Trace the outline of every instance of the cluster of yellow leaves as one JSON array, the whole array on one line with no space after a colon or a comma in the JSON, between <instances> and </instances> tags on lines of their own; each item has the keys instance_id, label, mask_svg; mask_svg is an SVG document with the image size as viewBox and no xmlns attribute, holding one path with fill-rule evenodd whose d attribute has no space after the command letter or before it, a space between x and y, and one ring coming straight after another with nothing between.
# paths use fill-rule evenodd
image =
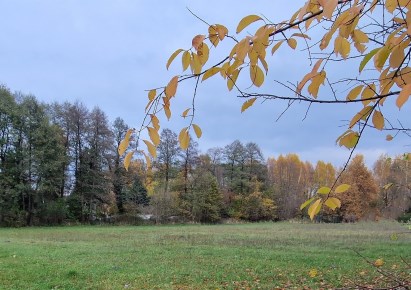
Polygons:
<instances>
[{"instance_id":1,"label":"cluster of yellow leaves","mask_svg":"<svg viewBox=\"0 0 411 290\"><path fill-rule=\"evenodd\" d=\"M359 53L364 55L359 67L360 74L372 59L376 71L380 73L379 79L369 83L363 83L352 88L345 97L348 102L362 102L363 108L351 118L348 130L337 139L337 143L348 148L355 147L360 137L359 133L354 130L356 125L371 120L374 127L382 131L385 126L385 118L380 108L386 99L379 96L389 94L394 84L401 89L395 104L400 108L407 102L411 93L411 68L403 64L406 57L405 51L411 43L411 5L409 0L386 0L383 9L392 14L392 21L396 26L380 46L366 53L368 44L370 40L366 32L358 25L364 11L372 13L379 2L375 0L370 3L357 0L340 2L336 0L309 0L289 20L276 24L268 23L259 15L249 15L240 20L235 31L237 35L244 32L251 24L264 23L251 34L248 30L246 35L234 44L226 60L217 65L205 69L210 53L209 45L216 47L229 35L229 30L224 25L216 24L208 26L208 34L199 34L193 37L189 49L178 49L171 55L166 64L167 69L180 54L183 73L190 68L193 76L200 78L204 81L219 74L225 80L229 91L235 88L241 71L247 70L252 84L257 87L263 86L269 67L266 58L269 47L272 55L285 43L292 49L296 49L298 45L297 39L310 40L310 36L304 33L299 25L299 32L288 35L284 34L295 27L295 23L303 23L307 32L314 22L328 21L331 25L318 44L321 51L328 49L334 54L344 60L350 57L354 49ZM168 120L172 116L171 106L172 98L176 96L179 82L183 79L176 75L169 82L163 91L149 90L146 112L150 117L150 122L146 127L150 140L143 140L151 156L156 157L156 148L160 142L158 133L160 128L157 113L163 111ZM304 88L314 99L318 97L320 88L327 79L325 58L317 61L312 68L297 85L296 92L302 96ZM202 134L200 127L193 123L194 111L188 108L180 115L184 118L191 117L189 125L181 130L179 137L180 146L186 150L190 141L190 129L200 138ZM327 193L327 199L316 199L310 207L310 213L316 213L323 203L331 208L339 207L339 201L329 198ZM254 105L258 97L253 97L246 100L241 107L241 113ZM125 139L120 150L124 153L129 141ZM405 18L395 11L403 8L406 13ZM392 136L388 134L386 140L392 140ZM275 39L278 34L281 39ZM129 161L132 155L126 157Z\"/></svg>"},{"instance_id":2,"label":"cluster of yellow leaves","mask_svg":"<svg viewBox=\"0 0 411 290\"><path fill-rule=\"evenodd\" d=\"M333 210L341 206L341 201L337 198L329 196L332 195L331 188L323 186L317 190L317 197L313 197L304 202L300 207L300 210L302 210L309 205L310 205L308 209L308 214L311 220L313 220L315 216L319 213L323 204ZM337 194L345 192L351 187L347 184L341 184L335 188L334 193Z\"/></svg>"}]
</instances>

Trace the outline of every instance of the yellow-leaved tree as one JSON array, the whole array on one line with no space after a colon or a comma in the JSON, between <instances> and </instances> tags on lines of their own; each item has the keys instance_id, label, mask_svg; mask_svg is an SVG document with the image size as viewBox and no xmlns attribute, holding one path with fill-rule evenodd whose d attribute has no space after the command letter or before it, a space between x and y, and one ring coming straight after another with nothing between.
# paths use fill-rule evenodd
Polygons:
<instances>
[{"instance_id":1,"label":"yellow-leaved tree","mask_svg":"<svg viewBox=\"0 0 411 290\"><path fill-rule=\"evenodd\" d=\"M186 121L186 126L181 129L178 137L180 145L184 150L188 147L191 134L201 138L202 131L195 118L195 100L198 90L211 78L219 78L226 83L228 91L235 91L244 101L240 109L242 113L258 102L269 100L286 102L290 105L296 102L310 104L353 104L355 109L348 119L347 126L336 140L338 144L352 150L345 166L346 167L366 128L388 131L386 138L389 142L400 132L410 133L410 129L401 122L396 127L387 117L383 108L396 106L400 110L408 100L411 93L411 68L409 64L411 51L411 0L308 0L305 4L286 19L271 20L259 15L248 15L241 19L234 30L221 24L206 24L203 31L196 35L187 43L172 53L166 64L167 69L175 62L182 66L183 74L171 76L169 82L158 88L149 90L145 116L140 128L129 132L120 147L122 154L126 153L131 134L134 134L138 144L144 144L147 150L139 150L145 155L148 166L156 155L156 147L160 144L159 131L160 127L159 114L164 114L170 120L172 113L171 105L178 94L179 84L190 79L195 79L192 96L187 101L187 109L180 114ZM272 87L264 86L270 69L277 69L271 65L271 58L282 49L292 52L298 49L304 51L310 64L302 75L300 81L292 85L274 81L290 90L288 95L277 95ZM348 184L337 185L338 175L333 185L321 187L315 196L306 201L300 208L308 207L308 213L312 219L320 210L323 205L334 209L341 206L341 201L335 196L350 189ZM209 60L212 53L225 56L220 59L212 62ZM135 151L130 151L125 159L126 169ZM150 140L140 140L142 131L147 131ZM237 81L240 77L248 77L250 84ZM337 64L346 64L344 70L338 70ZM223 41L228 45L220 45Z\"/></svg>"}]
</instances>

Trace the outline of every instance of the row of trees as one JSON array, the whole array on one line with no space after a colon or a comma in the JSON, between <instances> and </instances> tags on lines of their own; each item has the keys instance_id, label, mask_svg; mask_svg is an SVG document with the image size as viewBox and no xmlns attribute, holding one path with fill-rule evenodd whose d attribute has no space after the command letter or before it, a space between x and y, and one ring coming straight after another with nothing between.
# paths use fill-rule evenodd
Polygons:
<instances>
[{"instance_id":1,"label":"row of trees","mask_svg":"<svg viewBox=\"0 0 411 290\"><path fill-rule=\"evenodd\" d=\"M128 171L123 168L123 158L117 153L120 143L129 128L122 119L118 118L111 124L103 111L97 107L90 111L82 103L41 104L32 96L13 94L6 88L0 88L0 225L12 226L62 223L66 221L91 222L97 219L128 221L137 217L151 217L159 222L178 220L198 222L217 222L225 217L252 221L267 220L282 220L304 216L299 207L303 202L314 195L320 186L333 184L339 171L332 164L321 161L314 165L303 161L295 153L265 160L259 146L252 142L244 144L237 140L221 148L211 148L205 153L200 153L196 142L192 141L184 151L179 147L177 134L168 129L163 129L152 170L147 171L142 156L137 156L130 164ZM351 184L350 190L337 197L342 201L342 206L334 212L324 210L318 219L333 221L354 221L360 219L382 217L395 218L410 209L411 201L408 158L381 156L371 172L365 165L362 156L356 156L341 177L340 182Z\"/></svg>"}]
</instances>

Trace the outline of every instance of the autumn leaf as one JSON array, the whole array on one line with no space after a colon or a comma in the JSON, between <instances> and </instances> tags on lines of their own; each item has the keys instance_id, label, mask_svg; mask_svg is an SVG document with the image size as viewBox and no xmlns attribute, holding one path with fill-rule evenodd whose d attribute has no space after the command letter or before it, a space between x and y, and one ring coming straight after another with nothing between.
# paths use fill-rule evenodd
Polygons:
<instances>
[{"instance_id":1,"label":"autumn leaf","mask_svg":"<svg viewBox=\"0 0 411 290\"><path fill-rule=\"evenodd\" d=\"M315 216L316 215L318 214L321 208L321 204L322 200L323 199L319 198L312 204L311 205L308 210L308 214L309 214L311 220L313 220Z\"/></svg>"},{"instance_id":2,"label":"autumn leaf","mask_svg":"<svg viewBox=\"0 0 411 290\"><path fill-rule=\"evenodd\" d=\"M338 199L334 197L331 197L329 198L323 203L331 209L334 210L337 208L341 207L341 201Z\"/></svg>"},{"instance_id":3,"label":"autumn leaf","mask_svg":"<svg viewBox=\"0 0 411 290\"><path fill-rule=\"evenodd\" d=\"M183 53L182 60L183 71L187 70L188 66L189 67L191 59L191 55L189 51L186 51Z\"/></svg>"},{"instance_id":4,"label":"autumn leaf","mask_svg":"<svg viewBox=\"0 0 411 290\"><path fill-rule=\"evenodd\" d=\"M373 117L372 121L376 129L381 130L384 128L384 122L385 124L384 118L381 112L376 110L377 111L374 111Z\"/></svg>"},{"instance_id":5,"label":"autumn leaf","mask_svg":"<svg viewBox=\"0 0 411 290\"><path fill-rule=\"evenodd\" d=\"M153 158L156 158L157 154L156 148L151 142L147 140L143 140L144 143L146 144L148 151Z\"/></svg>"},{"instance_id":6,"label":"autumn leaf","mask_svg":"<svg viewBox=\"0 0 411 290\"><path fill-rule=\"evenodd\" d=\"M190 137L188 133L188 128L183 128L180 132L179 137L179 141L181 149L186 150L188 147L190 141Z\"/></svg>"},{"instance_id":7,"label":"autumn leaf","mask_svg":"<svg viewBox=\"0 0 411 290\"><path fill-rule=\"evenodd\" d=\"M314 269L311 269L308 274L309 274L310 277L313 278L317 276L318 274L318 270Z\"/></svg>"},{"instance_id":8,"label":"autumn leaf","mask_svg":"<svg viewBox=\"0 0 411 290\"><path fill-rule=\"evenodd\" d=\"M380 267L384 265L384 263L383 258L382 260L381 258L376 260L375 260L373 264L375 265L373 266Z\"/></svg>"},{"instance_id":9,"label":"autumn leaf","mask_svg":"<svg viewBox=\"0 0 411 290\"><path fill-rule=\"evenodd\" d=\"M323 16L328 19L331 19L332 15L338 4L338 0L328 0L325 4L323 8Z\"/></svg>"},{"instance_id":10,"label":"autumn leaf","mask_svg":"<svg viewBox=\"0 0 411 290\"><path fill-rule=\"evenodd\" d=\"M252 98L244 102L241 108L241 112L243 112L253 105L257 98L255 97L253 98Z\"/></svg>"},{"instance_id":11,"label":"autumn leaf","mask_svg":"<svg viewBox=\"0 0 411 290\"><path fill-rule=\"evenodd\" d=\"M202 82L203 81L211 77L221 71L221 68L217 67L213 67L209 69L204 73L204 74L202 78Z\"/></svg>"},{"instance_id":12,"label":"autumn leaf","mask_svg":"<svg viewBox=\"0 0 411 290\"><path fill-rule=\"evenodd\" d=\"M178 82L178 76L174 76L170 81L166 87L165 89L165 93L168 98L175 96L177 90Z\"/></svg>"},{"instance_id":13,"label":"autumn leaf","mask_svg":"<svg viewBox=\"0 0 411 290\"><path fill-rule=\"evenodd\" d=\"M132 133L134 130L132 129L128 129L123 140L120 143L118 148L118 152L121 157L124 154L128 147L130 142L130 138Z\"/></svg>"},{"instance_id":14,"label":"autumn leaf","mask_svg":"<svg viewBox=\"0 0 411 290\"><path fill-rule=\"evenodd\" d=\"M149 101L153 101L156 96L157 92L156 94L156 89L152 89L154 90L150 90L148 94L148 97Z\"/></svg>"},{"instance_id":15,"label":"autumn leaf","mask_svg":"<svg viewBox=\"0 0 411 290\"><path fill-rule=\"evenodd\" d=\"M192 109L190 108L186 109L184 112L183 110L182 117L185 117L183 118L187 117L188 112Z\"/></svg>"},{"instance_id":16,"label":"autumn leaf","mask_svg":"<svg viewBox=\"0 0 411 290\"><path fill-rule=\"evenodd\" d=\"M335 193L342 193L347 191L351 186L348 184L342 184L340 185L335 189Z\"/></svg>"},{"instance_id":17,"label":"autumn leaf","mask_svg":"<svg viewBox=\"0 0 411 290\"><path fill-rule=\"evenodd\" d=\"M192 45L196 51L199 47L203 42L205 38L205 35L196 35L192 40Z\"/></svg>"},{"instance_id":18,"label":"autumn leaf","mask_svg":"<svg viewBox=\"0 0 411 290\"><path fill-rule=\"evenodd\" d=\"M397 98L396 103L396 104L399 109L407 102L411 93L411 84L408 84L404 86L401 91Z\"/></svg>"},{"instance_id":19,"label":"autumn leaf","mask_svg":"<svg viewBox=\"0 0 411 290\"><path fill-rule=\"evenodd\" d=\"M301 203L300 210L301 210L303 209L311 203L315 198L313 198L315 197L311 198L306 201L302 204Z\"/></svg>"},{"instance_id":20,"label":"autumn leaf","mask_svg":"<svg viewBox=\"0 0 411 290\"><path fill-rule=\"evenodd\" d=\"M363 85L358 85L360 86L357 86L350 91L346 98L346 100L350 100L351 101L356 99L362 90L363 89Z\"/></svg>"},{"instance_id":21,"label":"autumn leaf","mask_svg":"<svg viewBox=\"0 0 411 290\"><path fill-rule=\"evenodd\" d=\"M192 124L194 131L197 137L197 138L201 138L202 134L202 130L201 129L198 125L194 124Z\"/></svg>"},{"instance_id":22,"label":"autumn leaf","mask_svg":"<svg viewBox=\"0 0 411 290\"><path fill-rule=\"evenodd\" d=\"M237 35L239 33L246 27L252 23L258 21L258 20L262 20L262 18L256 15L249 15L245 17L239 22L239 23L236 30Z\"/></svg>"},{"instance_id":23,"label":"autumn leaf","mask_svg":"<svg viewBox=\"0 0 411 290\"><path fill-rule=\"evenodd\" d=\"M331 188L325 186L320 188L317 190L318 195L319 194L329 194L331 190Z\"/></svg>"},{"instance_id":24,"label":"autumn leaf","mask_svg":"<svg viewBox=\"0 0 411 290\"><path fill-rule=\"evenodd\" d=\"M228 29L223 25L217 24L215 25L216 29L219 39L219 40L223 40L224 39L227 34L228 36Z\"/></svg>"},{"instance_id":25,"label":"autumn leaf","mask_svg":"<svg viewBox=\"0 0 411 290\"><path fill-rule=\"evenodd\" d=\"M297 46L297 42L294 38L290 38L287 40L287 44L288 44L290 48L295 49Z\"/></svg>"},{"instance_id":26,"label":"autumn leaf","mask_svg":"<svg viewBox=\"0 0 411 290\"><path fill-rule=\"evenodd\" d=\"M264 74L260 67L256 65L251 65L250 68L250 76L251 80L255 86L260 87L264 82Z\"/></svg>"},{"instance_id":27,"label":"autumn leaf","mask_svg":"<svg viewBox=\"0 0 411 290\"><path fill-rule=\"evenodd\" d=\"M276 43L273 47L271 51L272 56L278 48L282 45L283 41L280 41Z\"/></svg>"},{"instance_id":28,"label":"autumn leaf","mask_svg":"<svg viewBox=\"0 0 411 290\"><path fill-rule=\"evenodd\" d=\"M177 49L170 57L167 62L166 67L168 69L170 65L173 61L178 55L179 54L183 51L185 50L181 49Z\"/></svg>"},{"instance_id":29,"label":"autumn leaf","mask_svg":"<svg viewBox=\"0 0 411 290\"><path fill-rule=\"evenodd\" d=\"M147 127L147 128L149 135L150 138L154 145L157 146L160 144L160 137L157 130L156 129L151 127Z\"/></svg>"},{"instance_id":30,"label":"autumn leaf","mask_svg":"<svg viewBox=\"0 0 411 290\"><path fill-rule=\"evenodd\" d=\"M369 116L373 109L373 107L371 106L367 106L365 107L353 117L349 125L350 130L357 122L358 122L363 119L363 120Z\"/></svg>"},{"instance_id":31,"label":"autumn leaf","mask_svg":"<svg viewBox=\"0 0 411 290\"><path fill-rule=\"evenodd\" d=\"M129 166L134 153L134 151L131 151L127 153L125 158L124 161L124 167L126 170L127 172L129 167Z\"/></svg>"}]
</instances>

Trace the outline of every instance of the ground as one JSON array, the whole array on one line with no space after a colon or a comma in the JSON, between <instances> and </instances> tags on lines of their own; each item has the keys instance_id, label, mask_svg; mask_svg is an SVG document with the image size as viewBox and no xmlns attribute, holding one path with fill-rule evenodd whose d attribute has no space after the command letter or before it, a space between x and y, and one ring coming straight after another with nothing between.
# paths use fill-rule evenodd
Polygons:
<instances>
[{"instance_id":1,"label":"ground","mask_svg":"<svg viewBox=\"0 0 411 290\"><path fill-rule=\"evenodd\" d=\"M359 254L372 261L383 259L384 264L380 269L401 274L403 280L410 280L410 270L404 260L411 263L411 235L408 227L395 222L344 224L281 223L269 223L221 225L130 226L90 226L0 229L0 289L274 289L278 288L297 289L324 289L347 286L355 284L384 283L376 268L366 262Z\"/></svg>"}]
</instances>

